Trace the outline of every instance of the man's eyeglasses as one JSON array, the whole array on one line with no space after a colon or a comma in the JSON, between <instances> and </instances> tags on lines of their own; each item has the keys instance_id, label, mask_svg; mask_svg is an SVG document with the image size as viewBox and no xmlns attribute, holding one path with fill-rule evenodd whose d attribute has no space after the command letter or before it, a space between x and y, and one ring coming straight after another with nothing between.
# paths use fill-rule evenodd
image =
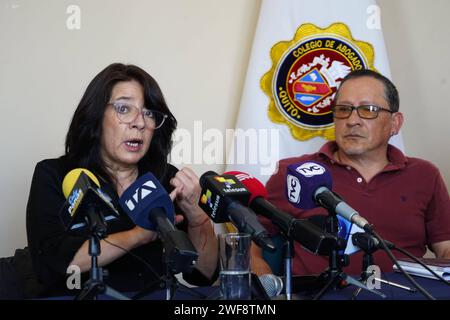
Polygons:
<instances>
[{"instance_id":1,"label":"man's eyeglasses","mask_svg":"<svg viewBox=\"0 0 450 320\"><path fill-rule=\"evenodd\" d=\"M124 123L128 124L132 122L136 119L138 115L142 114L145 122L148 126L154 129L157 129L161 127L168 116L165 114L156 110L146 109L145 108L141 110L137 107L131 104L124 102L114 102L107 105L112 105L119 120Z\"/></svg>"},{"instance_id":2,"label":"man's eyeglasses","mask_svg":"<svg viewBox=\"0 0 450 320\"><path fill-rule=\"evenodd\" d=\"M391 113L395 113L394 111L374 105L362 105L358 106L344 105L335 105L332 109L333 114L334 118L341 119L346 119L350 117L354 109L357 111L359 117L365 119L373 119L377 118L380 111L383 111Z\"/></svg>"}]
</instances>

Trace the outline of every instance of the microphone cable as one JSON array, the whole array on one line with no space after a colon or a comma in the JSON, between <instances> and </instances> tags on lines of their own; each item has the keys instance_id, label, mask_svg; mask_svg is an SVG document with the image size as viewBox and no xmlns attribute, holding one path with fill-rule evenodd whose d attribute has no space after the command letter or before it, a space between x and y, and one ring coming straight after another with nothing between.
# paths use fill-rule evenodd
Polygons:
<instances>
[{"instance_id":1,"label":"microphone cable","mask_svg":"<svg viewBox=\"0 0 450 320\"><path fill-rule=\"evenodd\" d=\"M144 259L138 255L120 246L109 241L104 238L103 240L107 243L117 248L118 248L131 256L135 259L143 264L159 281L164 282L164 280L163 276L159 275L151 265ZM188 292L194 294L201 299L205 299L207 296L202 293L198 292L198 291L183 284L177 281L177 286L181 287L180 288L180 289L184 289ZM132 297L133 300L136 296L136 295Z\"/></svg>"},{"instance_id":2,"label":"microphone cable","mask_svg":"<svg viewBox=\"0 0 450 320\"><path fill-rule=\"evenodd\" d=\"M382 246L384 250L392 261L397 267L405 276L415 288L416 287L427 299L432 300L436 300L436 298L435 298L421 286L406 272L404 270L400 265L397 260L392 253L392 252L388 247L385 242L372 228L371 230L371 234L379 241Z\"/></svg>"}]
</instances>

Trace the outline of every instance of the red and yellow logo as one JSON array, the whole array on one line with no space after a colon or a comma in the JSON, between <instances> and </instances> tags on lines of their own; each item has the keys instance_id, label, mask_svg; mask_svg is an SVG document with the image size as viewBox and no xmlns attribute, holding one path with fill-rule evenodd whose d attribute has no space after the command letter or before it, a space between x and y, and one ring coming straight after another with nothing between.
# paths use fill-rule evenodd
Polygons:
<instances>
[{"instance_id":1,"label":"red and yellow logo","mask_svg":"<svg viewBox=\"0 0 450 320\"><path fill-rule=\"evenodd\" d=\"M333 120L330 107L337 89L342 79L352 70L365 69L373 69L374 54L372 45L366 42L354 40L348 27L342 23L334 23L327 28L322 29L312 24L303 24L298 28L294 37L291 41L280 41L271 48L272 68L262 76L260 84L263 90L270 98L269 111L269 118L276 123L284 123L289 127L294 138L298 140L307 140L316 136L321 136L330 140L334 139Z\"/></svg>"}]
</instances>

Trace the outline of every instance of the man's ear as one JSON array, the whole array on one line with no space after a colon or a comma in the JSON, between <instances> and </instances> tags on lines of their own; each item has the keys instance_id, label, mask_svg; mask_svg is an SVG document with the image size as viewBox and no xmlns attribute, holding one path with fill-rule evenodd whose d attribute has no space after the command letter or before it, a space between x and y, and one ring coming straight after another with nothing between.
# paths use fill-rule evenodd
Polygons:
<instances>
[{"instance_id":1,"label":"man's ear","mask_svg":"<svg viewBox=\"0 0 450 320\"><path fill-rule=\"evenodd\" d=\"M392 124L392 128L391 135L395 135L398 134L402 126L404 121L404 117L402 113L400 112L396 112L395 114L394 112L392 119L393 123Z\"/></svg>"}]
</instances>

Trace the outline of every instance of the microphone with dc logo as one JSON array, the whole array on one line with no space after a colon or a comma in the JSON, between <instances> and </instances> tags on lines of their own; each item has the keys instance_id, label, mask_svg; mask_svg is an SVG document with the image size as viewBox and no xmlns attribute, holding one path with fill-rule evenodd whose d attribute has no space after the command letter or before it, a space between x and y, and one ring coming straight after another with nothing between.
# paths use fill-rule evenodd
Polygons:
<instances>
[{"instance_id":1,"label":"microphone with dc logo","mask_svg":"<svg viewBox=\"0 0 450 320\"><path fill-rule=\"evenodd\" d=\"M192 269L198 257L198 254L186 233L175 228L174 223L174 206L167 192L153 174L147 173L139 178L125 190L119 200L121 206L135 224L147 230L158 231L165 248L164 253L166 263L173 273L188 272Z\"/></svg>"},{"instance_id":2,"label":"microphone with dc logo","mask_svg":"<svg viewBox=\"0 0 450 320\"><path fill-rule=\"evenodd\" d=\"M367 220L360 216L358 212L343 201L341 197L331 191L332 187L332 180L331 175L324 165L316 162L309 161L290 165L287 168L286 196L289 202L294 206L301 209L310 209L321 206L351 222L368 232L372 232L372 227Z\"/></svg>"},{"instance_id":3,"label":"microphone with dc logo","mask_svg":"<svg viewBox=\"0 0 450 320\"><path fill-rule=\"evenodd\" d=\"M265 199L268 195L265 187L258 179L246 173L237 171L232 171L224 173L234 175L247 189L251 194L248 205L254 212L267 218L280 229L285 236L296 241L306 249L315 254L324 255L328 255L332 249L336 247L336 244L339 239L333 235L325 231L306 219L297 219L289 214L278 209L271 203Z\"/></svg>"},{"instance_id":4,"label":"microphone with dc logo","mask_svg":"<svg viewBox=\"0 0 450 320\"><path fill-rule=\"evenodd\" d=\"M110 198L101 190L99 181L91 171L83 168L76 168L67 173L63 180L62 187L63 194L67 200L61 209L60 216L65 227L72 230L84 227L88 225L90 229L94 231L102 237L106 235L107 228L106 223L107 220L115 219L119 217L119 213L112 204Z\"/></svg>"},{"instance_id":5,"label":"microphone with dc logo","mask_svg":"<svg viewBox=\"0 0 450 320\"><path fill-rule=\"evenodd\" d=\"M297 208L306 209L311 209L319 205L353 223L368 233L369 235L362 233L352 237L352 243L363 249L371 246L382 247L396 266L401 270L411 283L428 298L434 300L434 298L425 290L410 276L402 269L397 260L389 249L390 243L386 243L373 229L366 219L360 216L358 212L347 204L338 195L331 191L332 185L332 180L330 174L324 165L313 161L309 161L288 166L287 171L286 195L289 202ZM376 294L383 295L372 289L364 288ZM322 290L317 298L323 294ZM347 276L347 280L352 278ZM336 261L332 264L337 265ZM369 236L374 236L377 241L372 237Z\"/></svg>"},{"instance_id":6,"label":"microphone with dc logo","mask_svg":"<svg viewBox=\"0 0 450 320\"><path fill-rule=\"evenodd\" d=\"M222 223L231 221L240 232L247 233L251 235L253 241L260 247L273 251L276 249L265 228L261 225L253 211L243 205L248 203L250 194L245 187L237 178L232 175L219 175L213 171L209 171L200 176L200 184L202 188L202 192L199 201L199 205L215 223Z\"/></svg>"}]
</instances>

